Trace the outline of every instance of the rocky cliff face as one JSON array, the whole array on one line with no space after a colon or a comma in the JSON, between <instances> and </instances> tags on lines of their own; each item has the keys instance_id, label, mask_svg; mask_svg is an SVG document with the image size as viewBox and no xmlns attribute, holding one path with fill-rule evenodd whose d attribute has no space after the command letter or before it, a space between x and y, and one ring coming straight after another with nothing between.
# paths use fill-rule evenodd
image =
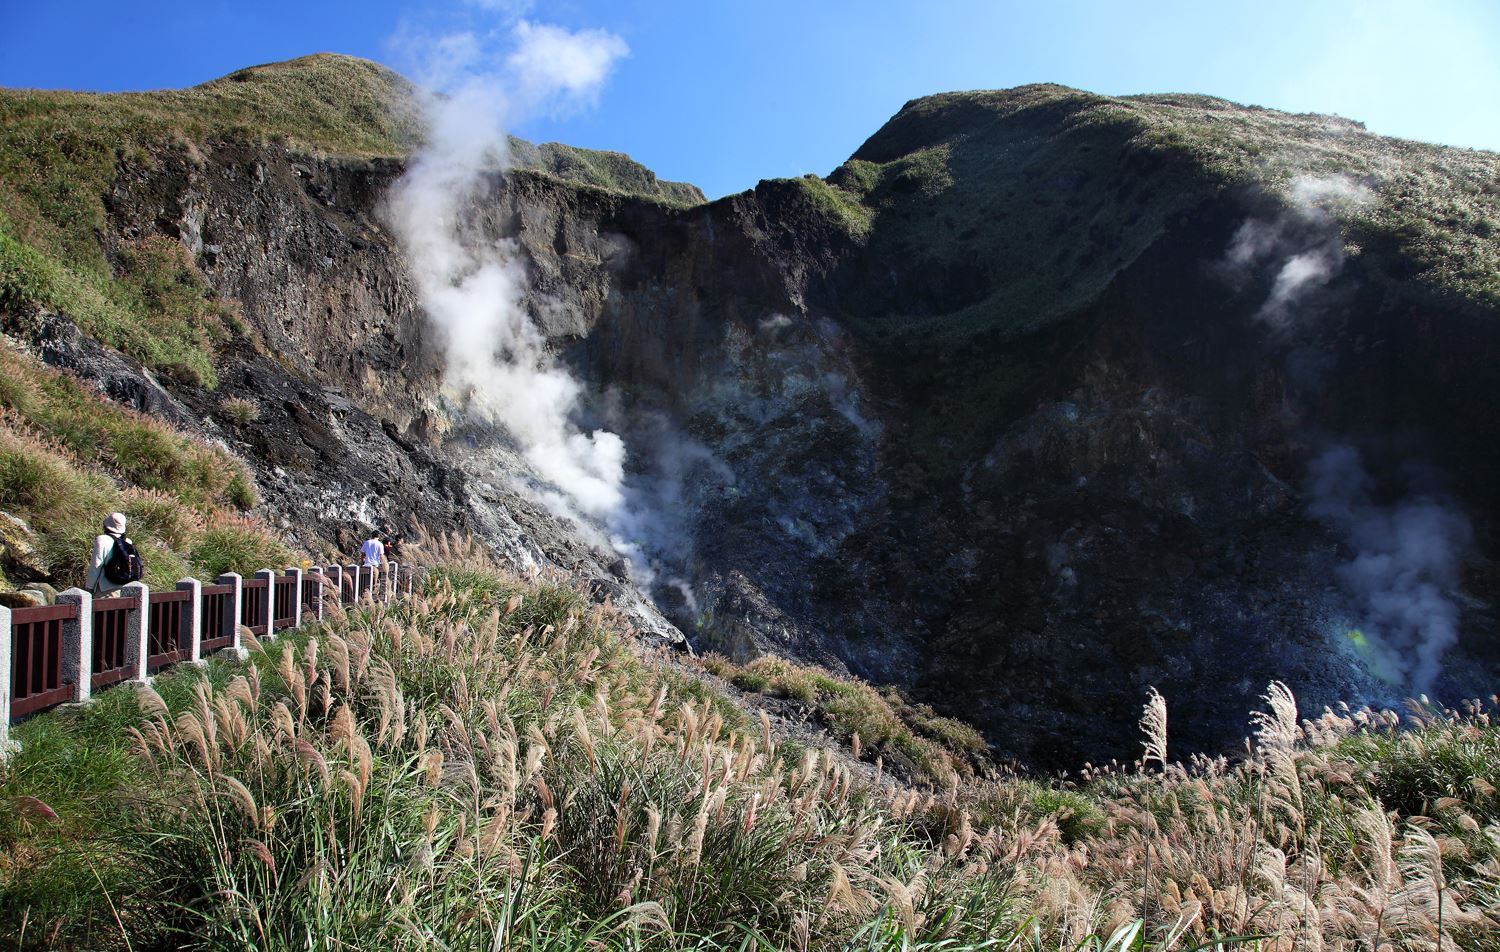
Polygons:
<instances>
[{"instance_id":1,"label":"rocky cliff face","mask_svg":"<svg viewBox=\"0 0 1500 952\"><path fill-rule=\"evenodd\" d=\"M1274 677L1312 704L1391 697L1409 689L1348 638L1386 593L1348 571L1363 558L1403 558L1405 535L1384 546L1350 522L1352 511L1399 528L1413 499L1463 515L1474 531L1440 538L1464 569L1456 580L1418 560L1444 604L1461 634L1431 690L1449 699L1487 689L1500 662L1489 561L1500 460L1491 363L1500 341L1487 271L1445 268L1494 212L1493 156L1394 144L1320 117L1284 117L1197 98L1117 100L1040 87L914 102L830 178L778 181L708 204L589 186L541 168L496 177L474 213L486 235L518 240L528 272L529 307L560 357L590 386L589 420L621 433L632 455L631 498L654 558L652 580L518 487L528 468L507 434L467 416L442 388L442 364L382 206L402 162L322 157L227 137L119 162L107 199L106 251L147 233L179 238L219 296L237 301L253 332L222 353L219 391L155 382L46 315L13 324L59 362L105 381L116 395L220 437L254 463L271 510L302 545L349 551L366 525L469 530L521 565L556 565L591 578L661 636L740 656L771 650L893 683L982 727L1000 752L1052 767L1132 753L1135 715L1150 684L1170 699L1177 750L1224 750L1243 733L1242 713ZM1317 463L1338 446L1360 447L1370 491L1356 501L1309 486ZM1403 215L1466 202L1471 214L1435 240ZM226 394L255 399L262 419L241 426L219 408ZM1249 173L1233 163L1253 146L1274 156Z\"/></svg>"}]
</instances>

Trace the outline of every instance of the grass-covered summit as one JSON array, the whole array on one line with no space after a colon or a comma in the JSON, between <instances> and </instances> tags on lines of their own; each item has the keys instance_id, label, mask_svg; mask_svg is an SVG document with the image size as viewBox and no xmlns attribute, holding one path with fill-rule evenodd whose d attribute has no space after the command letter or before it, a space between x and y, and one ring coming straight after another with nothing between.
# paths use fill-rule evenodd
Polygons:
<instances>
[{"instance_id":1,"label":"grass-covered summit","mask_svg":"<svg viewBox=\"0 0 1500 952\"><path fill-rule=\"evenodd\" d=\"M1104 96L1054 85L1030 85L1007 90L947 93L910 101L827 179L796 180L878 260L901 263L912 279L895 288L881 285L889 303L887 319L874 322L929 334L1026 331L1090 302L1178 218L1218 195L1254 192L1284 198L1298 180L1339 180L1370 199L1339 208L1337 216L1353 253L1369 255L1375 266L1414 280L1437 297L1500 308L1500 155L1372 135L1356 122L1328 115L1290 114L1197 95Z\"/></svg>"},{"instance_id":2,"label":"grass-covered summit","mask_svg":"<svg viewBox=\"0 0 1500 952\"><path fill-rule=\"evenodd\" d=\"M167 153L184 152L197 162L220 141L276 145L307 155L347 159L404 158L421 145L424 133L414 85L396 73L370 61L334 54L318 54L244 69L188 89L106 94L0 88L0 310L36 304L67 313L98 340L188 382L212 386L218 381L212 355L225 333L239 329L232 303L215 301L191 262L165 245L145 239L113 247L103 239L108 232L106 197L120 174L159 167ZM704 201L696 186L658 180L652 172L623 154L511 139L513 167L573 184L680 206Z\"/></svg>"}]
</instances>

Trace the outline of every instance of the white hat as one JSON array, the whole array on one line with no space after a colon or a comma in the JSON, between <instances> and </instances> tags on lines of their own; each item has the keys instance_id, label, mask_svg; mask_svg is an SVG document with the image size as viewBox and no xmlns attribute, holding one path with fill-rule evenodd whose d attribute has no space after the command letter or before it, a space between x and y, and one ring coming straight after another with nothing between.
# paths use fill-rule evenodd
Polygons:
<instances>
[{"instance_id":1,"label":"white hat","mask_svg":"<svg viewBox=\"0 0 1500 952\"><path fill-rule=\"evenodd\" d=\"M103 525L105 532L110 533L122 534L126 531L127 519L123 513L115 512L109 515L104 521Z\"/></svg>"}]
</instances>

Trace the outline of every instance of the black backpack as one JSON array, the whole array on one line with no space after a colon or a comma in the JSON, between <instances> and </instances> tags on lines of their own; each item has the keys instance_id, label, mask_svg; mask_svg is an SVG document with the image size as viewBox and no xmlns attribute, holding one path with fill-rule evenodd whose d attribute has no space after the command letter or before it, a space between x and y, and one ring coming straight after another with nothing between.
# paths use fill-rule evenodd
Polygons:
<instances>
[{"instance_id":1,"label":"black backpack","mask_svg":"<svg viewBox=\"0 0 1500 952\"><path fill-rule=\"evenodd\" d=\"M139 581L143 577L144 569L143 562L136 548L128 538L121 536L115 538L114 546L103 567L103 574L111 583L122 584Z\"/></svg>"}]
</instances>

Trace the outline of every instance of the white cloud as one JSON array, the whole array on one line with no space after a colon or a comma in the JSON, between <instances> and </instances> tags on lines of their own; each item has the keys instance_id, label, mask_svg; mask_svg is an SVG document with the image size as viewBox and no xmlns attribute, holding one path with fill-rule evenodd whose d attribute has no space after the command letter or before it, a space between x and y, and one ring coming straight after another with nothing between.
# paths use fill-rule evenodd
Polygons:
<instances>
[{"instance_id":1,"label":"white cloud","mask_svg":"<svg viewBox=\"0 0 1500 952\"><path fill-rule=\"evenodd\" d=\"M531 108L558 110L593 104L618 59L628 55L628 46L619 36L600 30L569 31L560 27L521 20L512 30L516 48L507 58L507 65L519 93Z\"/></svg>"}]
</instances>

